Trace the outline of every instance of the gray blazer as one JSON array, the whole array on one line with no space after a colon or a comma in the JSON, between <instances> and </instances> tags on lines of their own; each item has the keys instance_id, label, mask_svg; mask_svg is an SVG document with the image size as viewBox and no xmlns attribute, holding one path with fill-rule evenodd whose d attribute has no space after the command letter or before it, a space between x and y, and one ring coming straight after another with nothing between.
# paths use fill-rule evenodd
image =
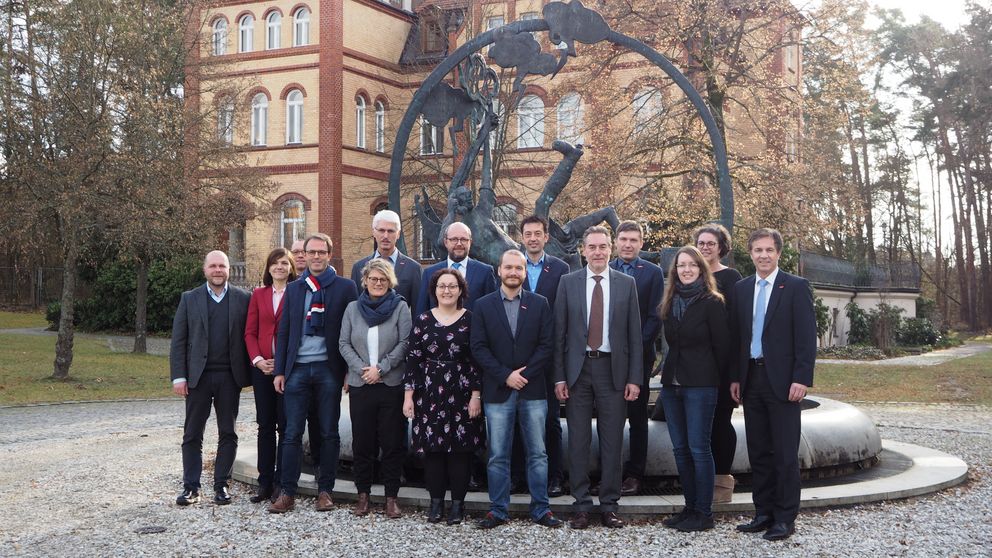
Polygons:
<instances>
[{"instance_id":1,"label":"gray blazer","mask_svg":"<svg viewBox=\"0 0 992 558\"><path fill-rule=\"evenodd\" d=\"M635 279L610 268L609 273L610 287L609 308L610 324L611 366L615 388L622 391L626 384L643 385L643 350L638 300ZM562 277L558 287L554 309L555 319L554 381L565 381L569 387L573 386L579 376L584 362L588 335L586 297L586 277L587 271L585 267Z\"/></svg>"},{"instance_id":2,"label":"gray blazer","mask_svg":"<svg viewBox=\"0 0 992 558\"><path fill-rule=\"evenodd\" d=\"M401 385L405 369L405 358L407 350L407 340L412 327L411 311L406 304L398 304L390 318L379 326L379 345L378 366L383 374L383 383L389 386ZM369 365L367 338L369 328L358 307L360 301L353 301L347 306L342 319L341 333L339 339L339 350L348 367L346 380L349 386L358 387L365 385L361 377L361 369Z\"/></svg>"},{"instance_id":3,"label":"gray blazer","mask_svg":"<svg viewBox=\"0 0 992 558\"><path fill-rule=\"evenodd\" d=\"M196 387L204 369L207 359L209 336L207 320L208 302L207 287L204 283L196 288L183 293L174 318L170 351L170 374L171 380L186 378L190 389ZM231 369L236 383L243 388L251 385L251 377L247 351L244 339L245 326L250 297L249 293L230 284L226 296L229 297L229 344Z\"/></svg>"}]
</instances>

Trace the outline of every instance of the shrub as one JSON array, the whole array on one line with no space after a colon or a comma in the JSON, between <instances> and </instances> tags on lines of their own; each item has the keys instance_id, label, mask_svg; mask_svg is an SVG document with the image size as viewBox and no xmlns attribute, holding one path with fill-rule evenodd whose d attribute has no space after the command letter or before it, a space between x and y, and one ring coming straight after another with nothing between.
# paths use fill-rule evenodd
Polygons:
<instances>
[{"instance_id":1,"label":"shrub","mask_svg":"<svg viewBox=\"0 0 992 558\"><path fill-rule=\"evenodd\" d=\"M916 346L940 346L942 335L929 318L915 317L917 318L908 318L903 321L897 333L897 340L901 345Z\"/></svg>"},{"instance_id":2,"label":"shrub","mask_svg":"<svg viewBox=\"0 0 992 558\"><path fill-rule=\"evenodd\" d=\"M814 295L814 307L816 318L817 338L821 338L826 334L830 327L831 320L829 307L826 306L821 298ZM812 285L809 289L813 290Z\"/></svg>"},{"instance_id":3,"label":"shrub","mask_svg":"<svg viewBox=\"0 0 992 558\"><path fill-rule=\"evenodd\" d=\"M891 352L896 342L896 338L901 322L900 314L905 310L882 302L873 309L868 312L868 320L872 337L873 345L887 354Z\"/></svg>"},{"instance_id":4,"label":"shrub","mask_svg":"<svg viewBox=\"0 0 992 558\"><path fill-rule=\"evenodd\" d=\"M818 358L832 358L850 360L878 360L886 358L885 353L874 347L866 345L849 345L845 346L833 346L820 348L817 353Z\"/></svg>"},{"instance_id":5,"label":"shrub","mask_svg":"<svg viewBox=\"0 0 992 558\"><path fill-rule=\"evenodd\" d=\"M845 305L845 313L849 321L850 327L848 334L848 343L851 345L864 345L871 342L871 329L868 320L868 314L853 301Z\"/></svg>"}]
</instances>

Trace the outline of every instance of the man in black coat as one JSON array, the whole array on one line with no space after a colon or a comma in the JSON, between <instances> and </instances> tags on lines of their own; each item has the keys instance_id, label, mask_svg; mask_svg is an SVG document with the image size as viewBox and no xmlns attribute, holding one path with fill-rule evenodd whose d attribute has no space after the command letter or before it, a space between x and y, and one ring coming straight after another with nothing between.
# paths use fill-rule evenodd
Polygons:
<instances>
[{"instance_id":1,"label":"man in black coat","mask_svg":"<svg viewBox=\"0 0 992 558\"><path fill-rule=\"evenodd\" d=\"M737 338L735 362L732 368L731 396L739 403L743 403L749 460L752 468L753 494L756 516L752 521L737 527L740 532L765 532L763 537L768 540L781 540L793 535L800 502L800 473L798 455L801 432L801 402L812 384L816 349L816 323L811 288L806 280L782 271L778 267L783 245L782 235L774 229L757 229L748 238L748 249L756 270L756 275L742 279L735 286L730 319Z\"/></svg>"},{"instance_id":2,"label":"man in black coat","mask_svg":"<svg viewBox=\"0 0 992 558\"><path fill-rule=\"evenodd\" d=\"M185 398L185 420L182 446L184 491L175 502L183 507L198 502L202 467L202 445L204 430L213 406L215 410L219 437L214 476L215 504L224 505L231 503L228 487L237 450L238 438L235 428L241 388L252 385L244 334L250 296L248 292L228 285L230 266L228 256L223 251L212 251L206 255L203 266L206 284L183 293L174 318L170 352L170 374L174 393Z\"/></svg>"}]
</instances>

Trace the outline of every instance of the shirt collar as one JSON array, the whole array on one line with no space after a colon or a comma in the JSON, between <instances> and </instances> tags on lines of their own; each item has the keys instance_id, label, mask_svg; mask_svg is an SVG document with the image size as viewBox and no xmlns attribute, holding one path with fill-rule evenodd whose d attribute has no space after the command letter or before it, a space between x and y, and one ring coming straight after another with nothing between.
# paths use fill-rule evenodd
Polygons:
<instances>
[{"instance_id":1,"label":"shirt collar","mask_svg":"<svg viewBox=\"0 0 992 558\"><path fill-rule=\"evenodd\" d=\"M398 260L399 250L394 250L391 256L386 257L386 259L390 260L395 267ZM373 259L382 258L382 256L377 249L373 255Z\"/></svg>"},{"instance_id":2,"label":"shirt collar","mask_svg":"<svg viewBox=\"0 0 992 558\"><path fill-rule=\"evenodd\" d=\"M765 278L769 285L774 285L779 269L777 266L769 276ZM755 278L755 283L756 289L758 285L758 281L762 279L756 273Z\"/></svg>"},{"instance_id":3,"label":"shirt collar","mask_svg":"<svg viewBox=\"0 0 992 558\"><path fill-rule=\"evenodd\" d=\"M205 282L205 287L209 296L216 302L221 302L226 295L228 291L229 283L225 282L223 290L219 296L214 293L210 286L209 282Z\"/></svg>"},{"instance_id":4,"label":"shirt collar","mask_svg":"<svg viewBox=\"0 0 992 558\"><path fill-rule=\"evenodd\" d=\"M533 267L543 267L546 259L546 252L542 252L541 256L536 262L532 262L528 254L526 258L526 262L528 266Z\"/></svg>"},{"instance_id":5,"label":"shirt collar","mask_svg":"<svg viewBox=\"0 0 992 558\"><path fill-rule=\"evenodd\" d=\"M522 290L518 292L516 296L512 298L507 297L507 295L501 285L498 289L500 293L501 298L505 301L510 301L519 300L522 295Z\"/></svg>"},{"instance_id":6,"label":"shirt collar","mask_svg":"<svg viewBox=\"0 0 992 558\"><path fill-rule=\"evenodd\" d=\"M598 274L593 272L587 264L586 268L587 274L587 280L593 277L598 275L603 277L608 280L609 272L609 266L603 272Z\"/></svg>"},{"instance_id":7,"label":"shirt collar","mask_svg":"<svg viewBox=\"0 0 992 558\"><path fill-rule=\"evenodd\" d=\"M469 265L470 257L466 256L461 262L456 262L461 264L461 269L467 269L468 265ZM447 267L452 268L455 262L449 257L447 259Z\"/></svg>"}]
</instances>

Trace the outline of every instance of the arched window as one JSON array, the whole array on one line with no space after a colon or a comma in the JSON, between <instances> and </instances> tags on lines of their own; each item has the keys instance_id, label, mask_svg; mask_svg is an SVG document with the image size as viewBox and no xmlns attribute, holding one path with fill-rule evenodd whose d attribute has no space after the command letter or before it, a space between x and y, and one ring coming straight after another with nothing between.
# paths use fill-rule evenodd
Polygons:
<instances>
[{"instance_id":1,"label":"arched window","mask_svg":"<svg viewBox=\"0 0 992 558\"><path fill-rule=\"evenodd\" d=\"M287 144L295 144L302 143L303 113L303 95L301 91L297 90L292 90L287 96L287 108L286 125L287 135L286 140Z\"/></svg>"},{"instance_id":2,"label":"arched window","mask_svg":"<svg viewBox=\"0 0 992 558\"><path fill-rule=\"evenodd\" d=\"M282 205L280 217L280 245L289 249L296 240L304 240L306 233L306 220L304 206L303 202L299 200L288 200Z\"/></svg>"},{"instance_id":3,"label":"arched window","mask_svg":"<svg viewBox=\"0 0 992 558\"><path fill-rule=\"evenodd\" d=\"M217 140L225 144L230 145L233 141L234 109L234 104L229 100L225 100L218 105L217 118Z\"/></svg>"},{"instance_id":4,"label":"arched window","mask_svg":"<svg viewBox=\"0 0 992 558\"><path fill-rule=\"evenodd\" d=\"M268 106L268 99L264 93L258 93L253 97L251 105L251 134L250 143L254 146L266 146Z\"/></svg>"},{"instance_id":5,"label":"arched window","mask_svg":"<svg viewBox=\"0 0 992 558\"><path fill-rule=\"evenodd\" d=\"M364 149L366 145L365 131L366 101L360 94L356 99L356 146Z\"/></svg>"},{"instance_id":6,"label":"arched window","mask_svg":"<svg viewBox=\"0 0 992 558\"><path fill-rule=\"evenodd\" d=\"M246 13L239 21L239 52L250 52L253 48L253 35L254 19L252 15Z\"/></svg>"},{"instance_id":7,"label":"arched window","mask_svg":"<svg viewBox=\"0 0 992 558\"><path fill-rule=\"evenodd\" d=\"M656 127L660 122L659 118L663 110L663 100L661 92L656 88L652 87L648 87L639 91L635 96L632 104L634 112L633 118L634 124L634 134L639 135L643 133L648 129L652 127Z\"/></svg>"},{"instance_id":8,"label":"arched window","mask_svg":"<svg viewBox=\"0 0 992 558\"><path fill-rule=\"evenodd\" d=\"M293 46L304 46L309 44L310 9L301 6L293 15L294 22L293 41Z\"/></svg>"},{"instance_id":9,"label":"arched window","mask_svg":"<svg viewBox=\"0 0 992 558\"><path fill-rule=\"evenodd\" d=\"M443 128L437 127L431 124L421 116L420 155L428 155L439 154L443 152Z\"/></svg>"},{"instance_id":10,"label":"arched window","mask_svg":"<svg viewBox=\"0 0 992 558\"><path fill-rule=\"evenodd\" d=\"M581 101L581 96L577 93L573 92L562 97L557 106L558 130L558 138L573 144L577 144L582 143L582 137L583 117Z\"/></svg>"},{"instance_id":11,"label":"arched window","mask_svg":"<svg viewBox=\"0 0 992 558\"><path fill-rule=\"evenodd\" d=\"M212 42L212 50L214 55L222 55L226 54L228 27L227 21L223 18L219 18L213 23Z\"/></svg>"},{"instance_id":12,"label":"arched window","mask_svg":"<svg viewBox=\"0 0 992 558\"><path fill-rule=\"evenodd\" d=\"M266 49L276 49L280 48L281 22L281 16L278 12L274 11L269 14L267 19L266 26L267 31L266 36Z\"/></svg>"},{"instance_id":13,"label":"arched window","mask_svg":"<svg viewBox=\"0 0 992 558\"><path fill-rule=\"evenodd\" d=\"M517 237L517 223L518 219L516 206L511 203L506 203L495 206L493 213L493 222L508 235L512 238Z\"/></svg>"},{"instance_id":14,"label":"arched window","mask_svg":"<svg viewBox=\"0 0 992 558\"><path fill-rule=\"evenodd\" d=\"M382 153L385 149L385 107L381 101L376 101L375 106L375 151Z\"/></svg>"},{"instance_id":15,"label":"arched window","mask_svg":"<svg viewBox=\"0 0 992 558\"><path fill-rule=\"evenodd\" d=\"M542 100L535 95L527 95L521 99L518 105L518 131L517 148L538 148L543 146L544 140L544 105Z\"/></svg>"}]
</instances>

